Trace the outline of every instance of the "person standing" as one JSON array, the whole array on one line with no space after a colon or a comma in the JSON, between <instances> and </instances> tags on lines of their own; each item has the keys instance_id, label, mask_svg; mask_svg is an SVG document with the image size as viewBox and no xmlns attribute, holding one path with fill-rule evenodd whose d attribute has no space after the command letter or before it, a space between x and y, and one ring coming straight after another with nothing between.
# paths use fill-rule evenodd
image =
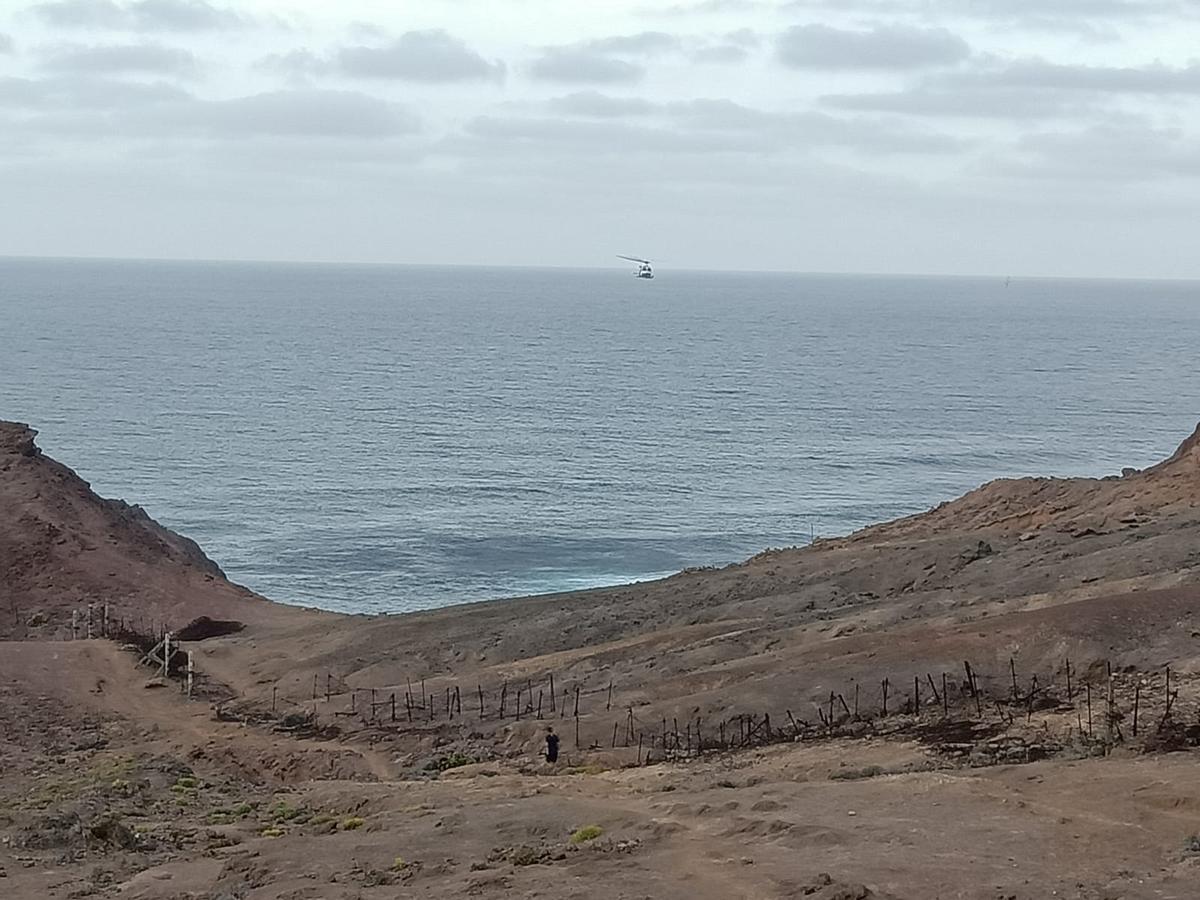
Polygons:
<instances>
[{"instance_id":1,"label":"person standing","mask_svg":"<svg viewBox=\"0 0 1200 900\"><path fill-rule=\"evenodd\" d=\"M553 727L548 727L545 739L546 743L546 762L553 763L557 762L558 757L559 737L554 732Z\"/></svg>"}]
</instances>

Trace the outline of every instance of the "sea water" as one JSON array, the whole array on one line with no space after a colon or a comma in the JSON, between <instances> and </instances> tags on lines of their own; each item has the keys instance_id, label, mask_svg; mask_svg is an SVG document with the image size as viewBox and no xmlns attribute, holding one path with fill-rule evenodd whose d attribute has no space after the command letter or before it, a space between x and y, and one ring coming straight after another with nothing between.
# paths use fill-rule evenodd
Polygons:
<instances>
[{"instance_id":1,"label":"sea water","mask_svg":"<svg viewBox=\"0 0 1200 900\"><path fill-rule=\"evenodd\" d=\"M1162 459L1195 427L1200 411L1200 283L892 277L680 272L662 266L655 281L634 280L626 270L511 269L0 259L0 417L32 423L45 451L76 469L100 493L140 504L159 521L197 540L233 579L279 601L357 612L397 611L651 578L689 566L729 564L767 547L794 545L924 509L1001 475L1105 475Z\"/></svg>"}]
</instances>

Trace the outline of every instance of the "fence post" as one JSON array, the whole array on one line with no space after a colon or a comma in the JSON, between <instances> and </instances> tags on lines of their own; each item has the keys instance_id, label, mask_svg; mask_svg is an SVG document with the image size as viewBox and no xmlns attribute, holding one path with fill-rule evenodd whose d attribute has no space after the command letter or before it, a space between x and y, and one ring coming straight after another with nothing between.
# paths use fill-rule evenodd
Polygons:
<instances>
[{"instance_id":1,"label":"fence post","mask_svg":"<svg viewBox=\"0 0 1200 900\"><path fill-rule=\"evenodd\" d=\"M162 677L166 678L169 677L170 651L170 646L171 632L165 632L163 639L163 649L162 672ZM89 638L90 636L90 614L89 616Z\"/></svg>"},{"instance_id":2,"label":"fence post","mask_svg":"<svg viewBox=\"0 0 1200 900\"><path fill-rule=\"evenodd\" d=\"M77 609L72 609L71 621L72 641L78 638L78 622L79 614Z\"/></svg>"},{"instance_id":3,"label":"fence post","mask_svg":"<svg viewBox=\"0 0 1200 900\"><path fill-rule=\"evenodd\" d=\"M194 678L194 660L193 651L189 650L187 653L187 677L186 675L187 697L192 698Z\"/></svg>"},{"instance_id":4,"label":"fence post","mask_svg":"<svg viewBox=\"0 0 1200 900\"><path fill-rule=\"evenodd\" d=\"M93 604L88 602L86 617L86 636L90 641L93 637Z\"/></svg>"}]
</instances>

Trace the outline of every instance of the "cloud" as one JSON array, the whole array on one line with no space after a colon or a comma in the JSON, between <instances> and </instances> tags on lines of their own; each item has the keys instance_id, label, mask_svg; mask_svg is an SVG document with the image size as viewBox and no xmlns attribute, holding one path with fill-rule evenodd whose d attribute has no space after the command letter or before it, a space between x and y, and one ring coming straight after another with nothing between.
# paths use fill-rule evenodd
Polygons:
<instances>
[{"instance_id":1,"label":"cloud","mask_svg":"<svg viewBox=\"0 0 1200 900\"><path fill-rule=\"evenodd\" d=\"M581 46L594 52L607 54L648 56L671 50L677 49L680 43L678 38L662 32L647 31L636 34L612 36L584 42Z\"/></svg>"},{"instance_id":2,"label":"cloud","mask_svg":"<svg viewBox=\"0 0 1200 900\"><path fill-rule=\"evenodd\" d=\"M1003 88L987 90L969 89L951 90L923 84L902 91L855 94L834 94L822 96L819 102L826 107L851 111L881 112L915 116L986 119L1034 119L1075 117L1095 111L1096 107L1073 92Z\"/></svg>"},{"instance_id":3,"label":"cloud","mask_svg":"<svg viewBox=\"0 0 1200 900\"><path fill-rule=\"evenodd\" d=\"M161 123L221 137L279 136L349 138L382 138L416 133L421 128L417 117L397 104L357 92L320 90L291 90L265 93L223 101L203 102L159 118Z\"/></svg>"},{"instance_id":4,"label":"cloud","mask_svg":"<svg viewBox=\"0 0 1200 900\"><path fill-rule=\"evenodd\" d=\"M151 74L185 76L193 74L197 68L196 58L189 51L155 44L120 46L116 45L94 46L71 45L55 49L42 61L42 68L52 72L90 74Z\"/></svg>"},{"instance_id":5,"label":"cloud","mask_svg":"<svg viewBox=\"0 0 1200 900\"><path fill-rule=\"evenodd\" d=\"M0 32L0 54L11 54L15 52L15 44L12 37L4 33Z\"/></svg>"},{"instance_id":6,"label":"cloud","mask_svg":"<svg viewBox=\"0 0 1200 900\"><path fill-rule=\"evenodd\" d=\"M681 49L682 41L673 35L655 31L646 31L634 34L609 36L575 43L544 48L542 55L531 64L529 70L533 78L549 82L610 84L635 82L643 78L646 72L642 60ZM630 61L629 57L634 57L638 62Z\"/></svg>"},{"instance_id":7,"label":"cloud","mask_svg":"<svg viewBox=\"0 0 1200 900\"><path fill-rule=\"evenodd\" d=\"M734 64L743 62L749 57L750 52L747 48L734 44L718 44L703 47L693 52L691 56L692 61L701 64Z\"/></svg>"},{"instance_id":8,"label":"cloud","mask_svg":"<svg viewBox=\"0 0 1200 900\"><path fill-rule=\"evenodd\" d=\"M970 48L962 38L943 28L920 28L897 25L878 25L866 31L845 30L817 24L792 26L778 37L776 47L778 58L786 66L799 69L879 69L906 70L953 64L966 59L970 54Z\"/></svg>"},{"instance_id":9,"label":"cloud","mask_svg":"<svg viewBox=\"0 0 1200 900\"><path fill-rule=\"evenodd\" d=\"M275 53L262 57L254 63L254 68L265 73L281 75L293 80L303 80L330 72L332 68L330 61L305 48L301 48L283 53Z\"/></svg>"},{"instance_id":10,"label":"cloud","mask_svg":"<svg viewBox=\"0 0 1200 900\"><path fill-rule=\"evenodd\" d=\"M335 55L335 66L344 74L356 77L400 80L431 83L440 83L479 80L501 81L506 73L503 62L487 60L460 40L441 30L407 32L383 47L355 46L342 48Z\"/></svg>"},{"instance_id":11,"label":"cloud","mask_svg":"<svg viewBox=\"0 0 1200 900\"><path fill-rule=\"evenodd\" d=\"M1015 157L992 161L992 171L997 174L1032 178L1064 184L1081 181L1111 185L1119 183L1145 183L1161 178L1200 178L1200 143L1178 129L1154 128L1148 121L1136 119L1106 122L1075 131L1043 131L1024 135L1017 144Z\"/></svg>"},{"instance_id":12,"label":"cloud","mask_svg":"<svg viewBox=\"0 0 1200 900\"><path fill-rule=\"evenodd\" d=\"M1092 66L1051 63L1038 57L1010 62L991 59L971 68L929 76L904 89L892 92L825 95L819 99L823 106L846 110L885 112L922 116L1022 119L1077 118L1103 111L1107 102L1123 95L1160 96L1200 96L1200 63L1180 67L1161 64L1139 67Z\"/></svg>"},{"instance_id":13,"label":"cloud","mask_svg":"<svg viewBox=\"0 0 1200 900\"><path fill-rule=\"evenodd\" d=\"M1200 94L1200 63L1179 67L1158 63L1140 67L1096 66L1053 63L1040 58L1031 58L1010 63L995 63L959 73L943 76L937 83L946 88L1007 88L1052 89L1107 93L1160 94Z\"/></svg>"},{"instance_id":14,"label":"cloud","mask_svg":"<svg viewBox=\"0 0 1200 900\"><path fill-rule=\"evenodd\" d=\"M39 79L21 78L0 78L0 107L35 110L56 109L78 110L132 108L148 105L187 102L192 100L191 95L178 87L160 82L154 83L132 82L105 78L69 76Z\"/></svg>"},{"instance_id":15,"label":"cloud","mask_svg":"<svg viewBox=\"0 0 1200 900\"><path fill-rule=\"evenodd\" d=\"M93 30L198 32L241 28L252 24L251 20L229 8L216 6L204 0L139 0L123 4L110 0L52 0L30 6L30 11L48 25L58 28Z\"/></svg>"},{"instance_id":16,"label":"cloud","mask_svg":"<svg viewBox=\"0 0 1200 900\"><path fill-rule=\"evenodd\" d=\"M529 72L536 80L564 83L598 83L607 84L637 82L645 75L645 67L621 59L617 59L584 47L561 47L547 49L542 56L531 64Z\"/></svg>"},{"instance_id":17,"label":"cloud","mask_svg":"<svg viewBox=\"0 0 1200 900\"><path fill-rule=\"evenodd\" d=\"M634 98L613 97L594 91L582 91L549 100L548 106L553 111L565 114L597 118L616 118L650 114L657 109L656 105L644 99Z\"/></svg>"},{"instance_id":18,"label":"cloud","mask_svg":"<svg viewBox=\"0 0 1200 900\"><path fill-rule=\"evenodd\" d=\"M899 153L944 153L962 149L963 143L949 136L916 128L896 120L845 118L817 112L774 112L755 109L721 98L655 103L635 98L616 98L593 92L580 92L548 101L550 110L576 119L477 117L468 125L467 134L493 142L521 142L525 145L587 144L589 140L604 141L593 149L599 154L642 150L695 154L715 151L756 153L783 152L824 147L844 147L880 155ZM637 124L620 121L637 118Z\"/></svg>"}]
</instances>

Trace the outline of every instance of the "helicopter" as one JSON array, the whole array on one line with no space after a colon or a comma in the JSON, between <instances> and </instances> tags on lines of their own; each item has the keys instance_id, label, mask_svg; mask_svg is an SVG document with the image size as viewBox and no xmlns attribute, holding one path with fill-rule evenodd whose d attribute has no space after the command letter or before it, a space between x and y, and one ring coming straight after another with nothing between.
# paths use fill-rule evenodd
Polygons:
<instances>
[{"instance_id":1,"label":"helicopter","mask_svg":"<svg viewBox=\"0 0 1200 900\"><path fill-rule=\"evenodd\" d=\"M633 274L636 278L645 279L654 279L654 273L650 261L643 259L621 255L617 255L619 258L639 264Z\"/></svg>"}]
</instances>

